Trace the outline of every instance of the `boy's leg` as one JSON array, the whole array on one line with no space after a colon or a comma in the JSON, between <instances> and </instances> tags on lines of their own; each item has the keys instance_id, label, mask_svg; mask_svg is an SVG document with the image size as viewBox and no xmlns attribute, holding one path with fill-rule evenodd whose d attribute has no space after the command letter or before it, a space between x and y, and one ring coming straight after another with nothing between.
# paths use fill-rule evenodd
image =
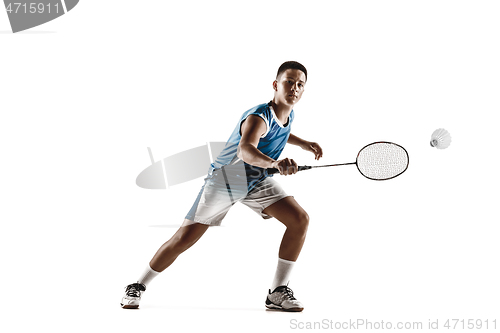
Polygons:
<instances>
[{"instance_id":1,"label":"boy's leg","mask_svg":"<svg viewBox=\"0 0 500 333\"><path fill-rule=\"evenodd\" d=\"M301 206L297 203L293 197L288 196L267 207L263 212L264 213L277 219L284 224L287 228L284 234L279 251L279 258L289 261L296 261L302 248L306 236L309 220L309 216Z\"/></svg>"},{"instance_id":2,"label":"boy's leg","mask_svg":"<svg viewBox=\"0 0 500 333\"><path fill-rule=\"evenodd\" d=\"M287 228L285 232L280 246L278 264L274 279L266 301L266 306L269 308L291 311L302 311L304 307L300 302L296 300L291 289L288 286L288 282L291 271L301 251L306 236L309 220L308 215L302 207L297 203L293 197L286 197L282 199L266 208L263 213L274 217L284 224Z\"/></svg>"},{"instance_id":3,"label":"boy's leg","mask_svg":"<svg viewBox=\"0 0 500 333\"><path fill-rule=\"evenodd\" d=\"M190 221L185 219L184 223L172 237L160 247L150 262L150 266L154 271L161 272L171 265L180 254L189 248L198 241L208 228L210 226Z\"/></svg>"},{"instance_id":4,"label":"boy's leg","mask_svg":"<svg viewBox=\"0 0 500 333\"><path fill-rule=\"evenodd\" d=\"M173 236L165 243L158 250L150 262L147 268L136 283L127 286L126 291L121 303L122 308L133 309L138 308L142 294L146 289L147 284L162 271L172 264L179 255L190 247L200 239L209 226L194 222L186 219L183 224Z\"/></svg>"}]
</instances>

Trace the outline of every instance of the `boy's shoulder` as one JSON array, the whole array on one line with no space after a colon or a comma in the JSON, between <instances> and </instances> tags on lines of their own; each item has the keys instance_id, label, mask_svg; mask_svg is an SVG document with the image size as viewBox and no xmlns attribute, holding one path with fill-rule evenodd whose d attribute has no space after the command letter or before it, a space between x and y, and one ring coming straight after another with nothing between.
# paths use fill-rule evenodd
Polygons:
<instances>
[{"instance_id":1,"label":"boy's shoulder","mask_svg":"<svg viewBox=\"0 0 500 333\"><path fill-rule=\"evenodd\" d=\"M240 119L240 122L244 121L251 115L257 116L261 118L269 125L270 120L272 119L272 115L269 108L268 103L264 103L253 107L243 113Z\"/></svg>"},{"instance_id":2,"label":"boy's shoulder","mask_svg":"<svg viewBox=\"0 0 500 333\"><path fill-rule=\"evenodd\" d=\"M269 103L264 103L253 107L245 112L247 114L257 114L262 113L269 112L270 108L269 107Z\"/></svg>"}]
</instances>

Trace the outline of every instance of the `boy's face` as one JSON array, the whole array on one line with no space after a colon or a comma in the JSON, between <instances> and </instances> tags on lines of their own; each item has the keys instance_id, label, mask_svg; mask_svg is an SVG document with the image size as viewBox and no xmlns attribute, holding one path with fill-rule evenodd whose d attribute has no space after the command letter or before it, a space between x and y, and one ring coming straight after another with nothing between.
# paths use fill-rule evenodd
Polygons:
<instances>
[{"instance_id":1,"label":"boy's face","mask_svg":"<svg viewBox=\"0 0 500 333\"><path fill-rule=\"evenodd\" d=\"M293 105L297 103L301 98L305 86L306 80L305 74L301 71L297 69L288 69L280 75L273 83L273 87L275 91L275 99L280 102L289 105Z\"/></svg>"}]
</instances>

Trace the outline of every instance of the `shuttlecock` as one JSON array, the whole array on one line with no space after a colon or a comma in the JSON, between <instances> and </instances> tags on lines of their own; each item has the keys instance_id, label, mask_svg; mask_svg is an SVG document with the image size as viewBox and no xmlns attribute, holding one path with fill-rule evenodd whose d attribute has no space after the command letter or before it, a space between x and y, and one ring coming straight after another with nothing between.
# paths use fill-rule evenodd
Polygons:
<instances>
[{"instance_id":1,"label":"shuttlecock","mask_svg":"<svg viewBox=\"0 0 500 333\"><path fill-rule=\"evenodd\" d=\"M442 128L435 130L432 134L431 138L430 145L439 149L444 149L448 147L451 143L451 137L450 133L446 130Z\"/></svg>"}]
</instances>

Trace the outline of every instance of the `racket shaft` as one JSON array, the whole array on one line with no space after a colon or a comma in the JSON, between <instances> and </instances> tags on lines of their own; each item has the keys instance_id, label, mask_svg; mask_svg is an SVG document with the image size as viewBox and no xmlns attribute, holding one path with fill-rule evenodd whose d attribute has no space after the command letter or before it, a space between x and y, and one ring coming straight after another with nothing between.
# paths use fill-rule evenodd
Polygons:
<instances>
[{"instance_id":1,"label":"racket shaft","mask_svg":"<svg viewBox=\"0 0 500 333\"><path fill-rule=\"evenodd\" d=\"M337 166L348 165L352 165L356 164L356 162L352 162L350 163L334 164L330 165L314 166L310 168L313 168L328 167Z\"/></svg>"},{"instance_id":2,"label":"racket shaft","mask_svg":"<svg viewBox=\"0 0 500 333\"><path fill-rule=\"evenodd\" d=\"M314 166L298 166L298 171L308 170L313 168L328 167L334 166L351 165L356 164L356 162L352 162L350 163L334 164L330 165ZM279 173L279 170L275 168L271 168L267 169L267 171L268 174L275 174Z\"/></svg>"}]
</instances>

